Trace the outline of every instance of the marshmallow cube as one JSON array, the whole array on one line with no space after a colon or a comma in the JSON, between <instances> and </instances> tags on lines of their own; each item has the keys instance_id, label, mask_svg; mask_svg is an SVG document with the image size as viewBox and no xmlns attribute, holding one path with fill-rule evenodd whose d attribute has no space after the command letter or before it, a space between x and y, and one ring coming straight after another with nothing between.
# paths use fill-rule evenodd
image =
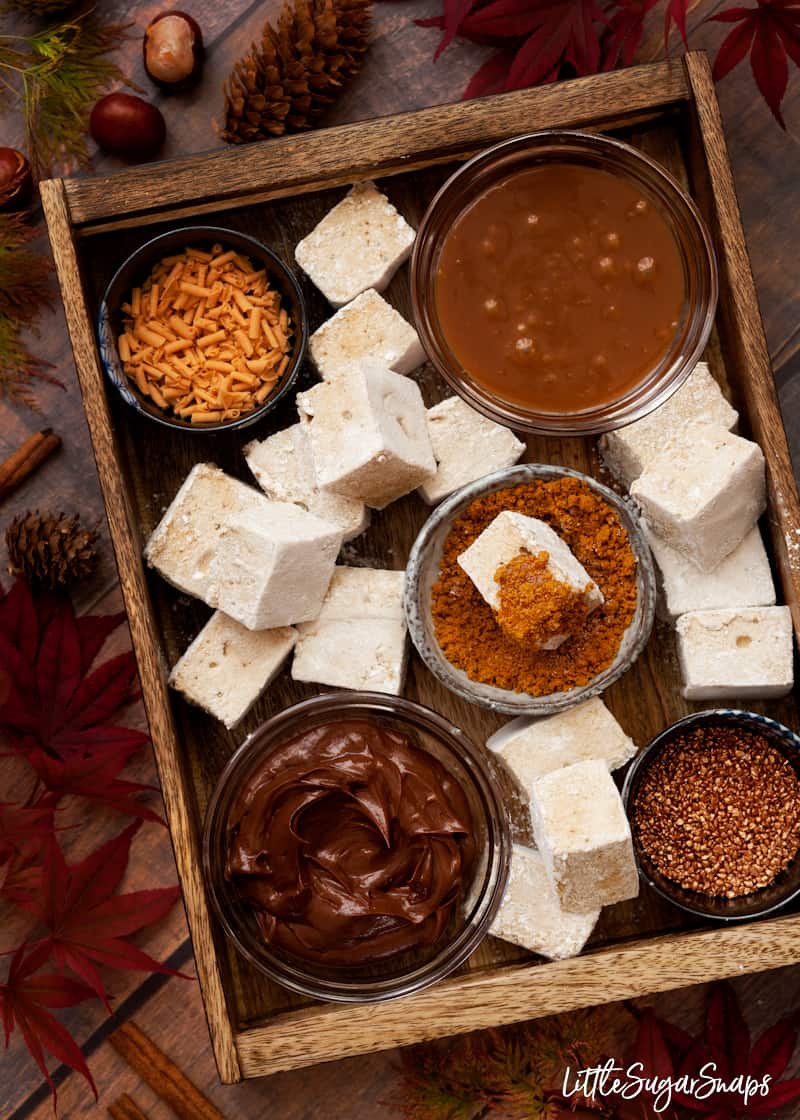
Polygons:
<instances>
[{"instance_id":1,"label":"marshmallow cube","mask_svg":"<svg viewBox=\"0 0 800 1120\"><path fill-rule=\"evenodd\" d=\"M362 501L318 490L308 437L302 425L296 424L260 441L253 441L245 446L244 452L246 460L261 489L273 500L293 503L340 528L345 541L350 541L365 531L369 524L369 512Z\"/></svg>"},{"instance_id":2,"label":"marshmallow cube","mask_svg":"<svg viewBox=\"0 0 800 1120\"><path fill-rule=\"evenodd\" d=\"M547 874L564 910L585 913L638 895L639 883L629 824L619 792L604 760L592 759L555 770L534 781L531 791L531 816L536 844L542 856Z\"/></svg>"},{"instance_id":3,"label":"marshmallow cube","mask_svg":"<svg viewBox=\"0 0 800 1120\"><path fill-rule=\"evenodd\" d=\"M691 612L679 617L677 624L678 653L683 683L683 694L686 699L700 701L721 699L742 700L754 698L776 698L788 695L793 685L793 638L791 614L787 606L769 606L760 608L723 609Z\"/></svg>"},{"instance_id":4,"label":"marshmallow cube","mask_svg":"<svg viewBox=\"0 0 800 1120\"><path fill-rule=\"evenodd\" d=\"M590 759L601 759L611 771L622 766L636 754L637 748L599 697L594 697L564 712L544 718L519 717L504 725L487 740L486 746L501 758L515 779L525 799L529 799L533 783L542 776L554 770Z\"/></svg>"},{"instance_id":5,"label":"marshmallow cube","mask_svg":"<svg viewBox=\"0 0 800 1120\"><path fill-rule=\"evenodd\" d=\"M645 524L644 531L658 568L659 578L659 615L672 622L687 612L728 607L751 607L775 605L776 595L767 554L758 527L754 527L739 545L710 572L704 572L684 556L657 537Z\"/></svg>"},{"instance_id":6,"label":"marshmallow cube","mask_svg":"<svg viewBox=\"0 0 800 1120\"><path fill-rule=\"evenodd\" d=\"M291 627L251 631L220 611L216 611L175 665L170 675L169 684L187 699L219 720L229 729L236 726L277 675L297 641L297 631Z\"/></svg>"},{"instance_id":7,"label":"marshmallow cube","mask_svg":"<svg viewBox=\"0 0 800 1120\"><path fill-rule=\"evenodd\" d=\"M434 505L459 488L486 475L511 466L518 461L525 450L525 444L518 439L512 431L484 417L460 398L453 396L427 410L428 428L436 464L436 474L418 488L421 496L429 505Z\"/></svg>"},{"instance_id":8,"label":"marshmallow cube","mask_svg":"<svg viewBox=\"0 0 800 1120\"><path fill-rule=\"evenodd\" d=\"M213 464L198 464L190 473L145 547L146 561L178 589L201 599L213 608L219 608L246 627L255 630L284 626L316 617L326 592L342 540L341 530L292 504L271 501L254 489L228 476Z\"/></svg>"},{"instance_id":9,"label":"marshmallow cube","mask_svg":"<svg viewBox=\"0 0 800 1120\"><path fill-rule=\"evenodd\" d=\"M506 890L499 910L489 931L491 935L513 943L552 960L565 959L580 954L599 917L599 907L584 914L567 912L562 908L557 895L548 879L541 855L534 849L518 844L513 844L510 869Z\"/></svg>"},{"instance_id":10,"label":"marshmallow cube","mask_svg":"<svg viewBox=\"0 0 800 1120\"><path fill-rule=\"evenodd\" d=\"M651 460L643 473L631 486L631 491L655 534L706 572L710 572L743 541L766 507L765 459L758 445L711 424L696 424L671 441Z\"/></svg>"},{"instance_id":11,"label":"marshmallow cube","mask_svg":"<svg viewBox=\"0 0 800 1120\"><path fill-rule=\"evenodd\" d=\"M601 605L604 600L602 593L566 544L545 522L512 511L502 511L458 558L459 565L466 573L489 606L496 611L500 608L500 589L495 577L498 570L522 553L537 554L545 551L549 555L548 569L555 579L565 583L577 593L583 593L590 611ZM556 649L569 635L564 634L549 639L539 648Z\"/></svg>"},{"instance_id":12,"label":"marshmallow cube","mask_svg":"<svg viewBox=\"0 0 800 1120\"><path fill-rule=\"evenodd\" d=\"M402 691L407 660L406 626L403 605L404 572L339 566L335 571L318 619L298 626L299 637L291 671L293 679L344 688L398 694Z\"/></svg>"},{"instance_id":13,"label":"marshmallow cube","mask_svg":"<svg viewBox=\"0 0 800 1120\"><path fill-rule=\"evenodd\" d=\"M317 482L320 489L365 501L367 505L379 509L414 489L436 471L421 393L415 382L372 361L365 361L357 368L342 374L333 382L322 382L296 397L301 419L309 435Z\"/></svg>"},{"instance_id":14,"label":"marshmallow cube","mask_svg":"<svg viewBox=\"0 0 800 1120\"><path fill-rule=\"evenodd\" d=\"M342 201L338 203L296 247L295 257L298 264L333 306L341 307L369 288L381 291L386 287L397 269L410 255L416 233L385 195L378 190L373 182L365 181L354 186Z\"/></svg>"},{"instance_id":15,"label":"marshmallow cube","mask_svg":"<svg viewBox=\"0 0 800 1120\"><path fill-rule=\"evenodd\" d=\"M373 359L400 374L408 374L424 362L425 356L415 328L374 289L368 289L338 311L311 336L309 343L310 356L323 380L331 380L366 359Z\"/></svg>"},{"instance_id":16,"label":"marshmallow cube","mask_svg":"<svg viewBox=\"0 0 800 1120\"><path fill-rule=\"evenodd\" d=\"M670 438L697 423L712 423L732 432L738 421L738 413L727 401L705 362L698 362L688 379L666 402L645 418L601 437L600 448L605 463L620 483L627 488L637 479Z\"/></svg>"}]
</instances>

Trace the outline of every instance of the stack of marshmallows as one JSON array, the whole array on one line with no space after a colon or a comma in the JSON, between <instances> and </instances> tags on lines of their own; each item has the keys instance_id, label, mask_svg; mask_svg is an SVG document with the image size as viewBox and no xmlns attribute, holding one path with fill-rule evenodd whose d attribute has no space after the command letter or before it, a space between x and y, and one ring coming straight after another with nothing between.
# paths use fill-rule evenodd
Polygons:
<instances>
[{"instance_id":1,"label":"stack of marshmallows","mask_svg":"<svg viewBox=\"0 0 800 1120\"><path fill-rule=\"evenodd\" d=\"M638 504L644 516L646 533L660 573L660 613L676 627L684 697L696 701L785 696L791 689L793 681L792 629L789 608L778 605L769 563L757 523L766 506L764 456L757 444L734 433L739 417L723 395L705 363L700 362L682 387L662 406L646 418L600 438L601 451L607 466Z\"/></svg>"},{"instance_id":2,"label":"stack of marshmallows","mask_svg":"<svg viewBox=\"0 0 800 1120\"><path fill-rule=\"evenodd\" d=\"M535 847L514 843L506 892L490 933L550 959L561 959L579 954L597 922L603 907L637 897L639 885L630 827L620 794L611 772L627 763L638 749L598 696L557 715L542 719L522 717L503 726L486 742L508 773L514 789L514 799L529 816Z\"/></svg>"},{"instance_id":3,"label":"stack of marshmallows","mask_svg":"<svg viewBox=\"0 0 800 1120\"><path fill-rule=\"evenodd\" d=\"M292 678L338 687L400 693L403 687L407 646L402 597L404 572L336 565L340 547L367 529L370 513L415 490L430 505L486 473L514 464L525 446L508 430L484 418L456 397L426 409L417 383L407 376L425 359L415 329L379 294L410 253L416 233L385 196L370 182L356 185L296 247L296 260L337 311L309 339L310 356L322 380L297 397L299 423L244 448L245 459L263 494L207 462L195 465L146 545L145 558L170 583L216 610L173 669L169 683L230 728L241 720L293 651Z\"/></svg>"}]
</instances>

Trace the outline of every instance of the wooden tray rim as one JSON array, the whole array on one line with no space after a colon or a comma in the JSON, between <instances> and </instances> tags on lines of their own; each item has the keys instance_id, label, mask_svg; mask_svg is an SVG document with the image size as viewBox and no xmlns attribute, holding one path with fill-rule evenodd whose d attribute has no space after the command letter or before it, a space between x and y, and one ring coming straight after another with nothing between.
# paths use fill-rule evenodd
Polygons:
<instances>
[{"instance_id":1,"label":"wooden tray rim","mask_svg":"<svg viewBox=\"0 0 800 1120\"><path fill-rule=\"evenodd\" d=\"M755 436L768 452L771 529L785 594L798 626L798 573L786 546L787 534L800 531L800 506L776 396L708 62L704 54L692 52L680 63L660 63L549 87L414 112L126 172L105 179L44 182L40 188L128 615L217 1066L224 1082L448 1034L791 963L800 955L800 915L750 925L685 933L602 948L567 961L490 969L445 981L421 995L393 1003L364 1007L323 1005L276 1015L269 1025L236 1030L230 1021L200 867L199 846L191 817L188 784L172 722L164 668L131 513L123 483L105 387L80 276L76 237L123 226L146 224L395 173L463 157L500 139L542 127L612 128L637 122L688 102L694 112L704 155L712 176L721 270L734 275L743 328L737 342L752 374L742 385ZM202 201L201 179L235 172L235 160L241 170L214 201ZM347 154L355 138L370 156L348 163ZM434 132L446 126L448 146L434 145Z\"/></svg>"}]
</instances>

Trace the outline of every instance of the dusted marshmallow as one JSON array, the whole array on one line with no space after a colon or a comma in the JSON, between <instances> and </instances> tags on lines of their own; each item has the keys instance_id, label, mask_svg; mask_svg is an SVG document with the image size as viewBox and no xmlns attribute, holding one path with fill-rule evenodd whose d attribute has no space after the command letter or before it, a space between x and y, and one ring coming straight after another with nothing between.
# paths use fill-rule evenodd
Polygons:
<instances>
[{"instance_id":1,"label":"dusted marshmallow","mask_svg":"<svg viewBox=\"0 0 800 1120\"><path fill-rule=\"evenodd\" d=\"M571 912L585 913L638 895L638 877L628 820L617 788L605 762L594 758L552 771L533 782L531 793L531 816L536 844L542 856L549 879L556 891L562 907Z\"/></svg>"},{"instance_id":2,"label":"dusted marshmallow","mask_svg":"<svg viewBox=\"0 0 800 1120\"><path fill-rule=\"evenodd\" d=\"M631 486L631 493L643 511L654 533L706 572L711 571L743 541L765 509L766 497L764 457L758 445L712 424L694 424L670 440L648 464L644 472Z\"/></svg>"},{"instance_id":3,"label":"dusted marshmallow","mask_svg":"<svg viewBox=\"0 0 800 1120\"><path fill-rule=\"evenodd\" d=\"M368 289L338 311L311 336L309 344L310 356L323 380L332 380L365 359L373 359L400 374L408 374L424 362L425 356L415 328L374 289Z\"/></svg>"},{"instance_id":4,"label":"dusted marshmallow","mask_svg":"<svg viewBox=\"0 0 800 1120\"><path fill-rule=\"evenodd\" d=\"M316 617L326 592L342 540L341 530L291 504L271 501L254 489L227 475L213 464L198 464L190 473L145 547L146 561L174 586L220 609L251 630L269 629Z\"/></svg>"},{"instance_id":5,"label":"dusted marshmallow","mask_svg":"<svg viewBox=\"0 0 800 1120\"><path fill-rule=\"evenodd\" d=\"M317 620L298 626L299 636L291 671L293 679L344 688L399 694L403 687L407 658L406 626L403 605L404 572L339 566L335 569L329 590Z\"/></svg>"},{"instance_id":6,"label":"dusted marshmallow","mask_svg":"<svg viewBox=\"0 0 800 1120\"><path fill-rule=\"evenodd\" d=\"M618 480L627 488L637 479L670 438L697 423L712 423L732 432L738 421L738 413L727 401L705 362L698 362L691 374L680 388L662 405L643 419L602 436L600 440L600 448L605 463Z\"/></svg>"},{"instance_id":7,"label":"dusted marshmallow","mask_svg":"<svg viewBox=\"0 0 800 1120\"><path fill-rule=\"evenodd\" d=\"M369 526L369 512L362 501L318 490L308 436L300 424L296 424L260 441L253 441L245 446L244 452L246 460L259 485L270 499L293 503L320 517L341 529L344 541L352 540Z\"/></svg>"},{"instance_id":8,"label":"dusted marshmallow","mask_svg":"<svg viewBox=\"0 0 800 1120\"><path fill-rule=\"evenodd\" d=\"M590 759L601 759L611 771L623 765L635 755L637 747L598 696L563 712L546 718L519 717L503 726L488 739L486 745L501 758L516 780L525 798L529 798L533 783L541 776L559 768Z\"/></svg>"},{"instance_id":9,"label":"dusted marshmallow","mask_svg":"<svg viewBox=\"0 0 800 1120\"><path fill-rule=\"evenodd\" d=\"M543 521L510 511L502 511L458 558L458 563L469 577L486 602L497 612L500 608L500 588L496 578L498 571L516 557L524 553L536 555L543 553L548 555L547 571L557 580L566 585L576 594L583 593L589 612L595 609L604 602L602 593L563 540ZM540 648L555 649L570 635L562 634L550 638L540 644Z\"/></svg>"},{"instance_id":10,"label":"dusted marshmallow","mask_svg":"<svg viewBox=\"0 0 800 1120\"><path fill-rule=\"evenodd\" d=\"M297 262L332 305L339 307L349 302L367 289L384 290L397 269L409 257L415 238L415 232L384 194L379 191L373 182L365 181L354 186L341 202L337 204L297 246L295 252Z\"/></svg>"},{"instance_id":11,"label":"dusted marshmallow","mask_svg":"<svg viewBox=\"0 0 800 1120\"><path fill-rule=\"evenodd\" d=\"M489 931L491 935L513 943L552 960L565 959L577 955L583 949L600 915L599 907L587 913L574 913L563 910L547 874L540 852L519 844L513 844L509 877L500 908Z\"/></svg>"},{"instance_id":12,"label":"dusted marshmallow","mask_svg":"<svg viewBox=\"0 0 800 1120\"><path fill-rule=\"evenodd\" d=\"M758 608L721 609L690 612L680 617L677 623L678 652L685 698L692 700L775 698L787 695L793 686L793 643L791 615L787 606L770 606Z\"/></svg>"},{"instance_id":13,"label":"dusted marshmallow","mask_svg":"<svg viewBox=\"0 0 800 1120\"><path fill-rule=\"evenodd\" d=\"M428 504L434 505L462 486L494 472L511 466L518 461L525 450L525 445L508 429L484 417L460 398L453 396L427 410L428 428L436 464L436 474L419 487L419 493Z\"/></svg>"},{"instance_id":14,"label":"dusted marshmallow","mask_svg":"<svg viewBox=\"0 0 800 1120\"><path fill-rule=\"evenodd\" d=\"M412 490L434 474L436 466L428 433L426 414L420 391L415 382L392 371L373 361L365 361L357 368L342 374L333 382L322 382L297 397L300 416L309 434L317 482L320 489L362 500L371 507L380 509Z\"/></svg>"},{"instance_id":15,"label":"dusted marshmallow","mask_svg":"<svg viewBox=\"0 0 800 1120\"><path fill-rule=\"evenodd\" d=\"M777 600L768 559L758 527L754 527L741 543L712 572L704 572L679 552L672 548L651 532L645 523L645 534L659 570L659 614L673 623L677 617L690 611L732 607L772 606Z\"/></svg>"},{"instance_id":16,"label":"dusted marshmallow","mask_svg":"<svg viewBox=\"0 0 800 1120\"><path fill-rule=\"evenodd\" d=\"M237 725L277 675L297 641L297 631L291 626L253 632L220 611L216 611L173 668L168 682L189 701L203 709L231 729Z\"/></svg>"}]
</instances>

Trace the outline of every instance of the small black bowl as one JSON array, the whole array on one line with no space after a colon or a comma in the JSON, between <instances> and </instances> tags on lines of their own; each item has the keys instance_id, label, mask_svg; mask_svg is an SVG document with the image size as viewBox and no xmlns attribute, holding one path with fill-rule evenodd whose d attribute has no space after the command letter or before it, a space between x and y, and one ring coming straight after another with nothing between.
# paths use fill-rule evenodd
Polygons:
<instances>
[{"instance_id":1,"label":"small black bowl","mask_svg":"<svg viewBox=\"0 0 800 1120\"><path fill-rule=\"evenodd\" d=\"M784 906L800 895L800 854L767 886L749 894L731 899L708 895L685 889L655 868L646 853L636 841L636 832L632 827L634 848L641 878L661 896L679 908L691 914L721 922L741 921L761 917ZM623 800L630 819L644 773L660 751L687 732L699 727L730 727L749 732L764 739L786 758L800 777L800 736L782 724L758 713L732 709L715 709L692 714L668 727L637 755L629 767L622 792Z\"/></svg>"},{"instance_id":2,"label":"small black bowl","mask_svg":"<svg viewBox=\"0 0 800 1120\"><path fill-rule=\"evenodd\" d=\"M98 314L97 333L100 356L105 372L124 400L138 412L167 427L201 434L245 428L261 420L290 392L298 377L306 349L308 328L305 305L297 280L290 270L272 251L255 239L241 232L213 226L193 225L160 234L135 250L116 271L105 291ZM252 258L265 268L270 282L281 294L282 304L290 314L295 329L294 344L289 365L281 383L262 405L240 417L225 421L198 425L163 410L142 394L124 372L115 341L122 328L121 306L135 285L142 283L158 260L189 247L209 248L216 243L237 250Z\"/></svg>"}]
</instances>

